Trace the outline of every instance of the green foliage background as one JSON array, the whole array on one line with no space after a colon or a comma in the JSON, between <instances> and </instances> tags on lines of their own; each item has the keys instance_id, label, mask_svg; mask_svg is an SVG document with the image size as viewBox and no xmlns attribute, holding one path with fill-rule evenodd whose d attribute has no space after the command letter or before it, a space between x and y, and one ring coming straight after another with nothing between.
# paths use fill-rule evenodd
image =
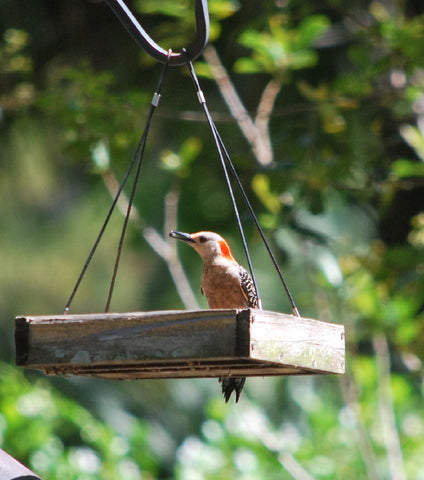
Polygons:
<instances>
[{"instance_id":1,"label":"green foliage background","mask_svg":"<svg viewBox=\"0 0 424 480\"><path fill-rule=\"evenodd\" d=\"M13 319L15 315L61 313L111 202L106 183L111 176L121 179L140 137L161 67L139 50L105 4L92 1L0 0L0 207L1 217L0 324L2 343L0 373L0 446L46 479L278 479L423 479L424 427L423 413L424 209L424 17L422 1L363 1L351 4L338 0L269 2L210 0L211 40L248 111L254 116L265 87L271 83L280 90L269 120L274 161L260 165L228 110L206 61L196 62L208 105L280 263L302 316L345 324L347 343L347 374L341 377L324 377L248 379L244 397L237 406L223 404L216 380L177 380L116 383L97 380L53 378L14 367ZM164 235L165 201L170 192L178 199L178 226L182 231L215 230L226 236L243 264L242 251L218 158L186 68L173 68L169 72L149 140L136 200L140 221L130 225L111 309L121 311L184 308L163 260L156 255L140 233L147 226ZM128 3L161 46L178 50L193 36L193 2L140 0ZM71 309L76 313L103 310L122 219L117 211ZM255 229L244 211L248 240L265 309L290 312L290 307ZM195 253L181 248L181 257L200 305L207 307L197 288L202 267Z\"/></svg>"}]
</instances>

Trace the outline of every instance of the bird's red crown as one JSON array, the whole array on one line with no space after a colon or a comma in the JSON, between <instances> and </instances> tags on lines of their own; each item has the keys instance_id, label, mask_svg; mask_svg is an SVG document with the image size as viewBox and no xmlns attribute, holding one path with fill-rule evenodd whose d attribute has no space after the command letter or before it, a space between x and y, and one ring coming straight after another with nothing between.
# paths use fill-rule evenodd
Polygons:
<instances>
[{"instance_id":1,"label":"bird's red crown","mask_svg":"<svg viewBox=\"0 0 424 480\"><path fill-rule=\"evenodd\" d=\"M220 247L222 256L231 261L235 261L235 260L232 254L229 246L227 242L223 239L218 242Z\"/></svg>"}]
</instances>

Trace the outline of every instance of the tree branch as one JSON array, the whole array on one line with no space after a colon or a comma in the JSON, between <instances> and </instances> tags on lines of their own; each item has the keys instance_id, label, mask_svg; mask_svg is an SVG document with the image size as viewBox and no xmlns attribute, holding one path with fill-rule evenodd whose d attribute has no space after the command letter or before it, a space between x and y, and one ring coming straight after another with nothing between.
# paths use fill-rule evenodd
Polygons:
<instances>
[{"instance_id":1,"label":"tree branch","mask_svg":"<svg viewBox=\"0 0 424 480\"><path fill-rule=\"evenodd\" d=\"M359 449L367 471L367 478L370 480L381 480L381 477L377 469L377 463L373 448L362 417L360 403L358 397L354 378L347 373L339 378L342 393L346 405L354 417L355 423L355 430L354 430Z\"/></svg>"},{"instance_id":2,"label":"tree branch","mask_svg":"<svg viewBox=\"0 0 424 480\"><path fill-rule=\"evenodd\" d=\"M262 94L255 119L255 124L257 128L259 136L263 139L263 150L262 154L268 165L273 159L271 139L269 129L269 121L278 95L281 90L281 83L272 78L265 88Z\"/></svg>"},{"instance_id":3,"label":"tree branch","mask_svg":"<svg viewBox=\"0 0 424 480\"><path fill-rule=\"evenodd\" d=\"M251 146L257 160L260 165L269 165L273 160L273 156L268 126L269 122L269 118L277 95L281 88L277 81L271 80L263 92L259 106L257 115L255 120L253 120L244 106L234 86L214 47L208 46L204 52L204 56L211 69L221 94L224 99L243 134Z\"/></svg>"},{"instance_id":4,"label":"tree branch","mask_svg":"<svg viewBox=\"0 0 424 480\"><path fill-rule=\"evenodd\" d=\"M314 480L314 476L313 478L296 459L291 453L286 451L281 453L278 459L283 468L285 468L290 475L291 475L294 480Z\"/></svg>"},{"instance_id":5,"label":"tree branch","mask_svg":"<svg viewBox=\"0 0 424 480\"><path fill-rule=\"evenodd\" d=\"M396 424L391 384L390 361L390 356L388 344L386 337L382 334L376 334L373 338L373 348L376 355L378 390L378 402L383 434L392 480L406 480L406 476L400 440Z\"/></svg>"}]
</instances>

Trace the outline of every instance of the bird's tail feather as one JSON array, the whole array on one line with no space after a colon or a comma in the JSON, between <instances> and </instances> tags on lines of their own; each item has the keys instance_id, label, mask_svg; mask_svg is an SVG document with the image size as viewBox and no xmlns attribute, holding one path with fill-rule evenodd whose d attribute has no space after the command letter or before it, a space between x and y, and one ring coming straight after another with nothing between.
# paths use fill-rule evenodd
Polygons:
<instances>
[{"instance_id":1,"label":"bird's tail feather","mask_svg":"<svg viewBox=\"0 0 424 480\"><path fill-rule=\"evenodd\" d=\"M218 379L222 384L222 392L225 398L226 403L230 399L232 392L235 391L236 399L235 401L238 402L241 393L246 379L245 377L226 377Z\"/></svg>"}]
</instances>

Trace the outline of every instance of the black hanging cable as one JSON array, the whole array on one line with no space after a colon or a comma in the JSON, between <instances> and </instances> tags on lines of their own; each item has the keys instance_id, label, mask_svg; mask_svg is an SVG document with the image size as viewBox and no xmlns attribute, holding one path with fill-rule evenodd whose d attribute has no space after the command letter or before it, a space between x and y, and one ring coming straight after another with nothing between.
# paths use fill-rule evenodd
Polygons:
<instances>
[{"instance_id":1,"label":"black hanging cable","mask_svg":"<svg viewBox=\"0 0 424 480\"><path fill-rule=\"evenodd\" d=\"M211 129L218 152L231 200L237 222L241 237L243 246L247 260L249 269L258 299L259 306L261 305L261 301L252 263L249 252L244 232L237 205L231 183L226 163L224 156L221 142L217 131L207 105L206 100L195 72L191 61L187 58L187 64L196 89L199 102L203 109L206 117Z\"/></svg>"},{"instance_id":2,"label":"black hanging cable","mask_svg":"<svg viewBox=\"0 0 424 480\"><path fill-rule=\"evenodd\" d=\"M188 65L197 93L199 101L202 106L211 129L220 157L231 198L242 238L244 248L250 269L257 293L258 291L253 272L251 261L241 223L240 218L234 198L234 196L228 176L227 165L236 182L245 203L262 239L282 283L291 305L293 314L300 317L300 315L290 291L279 266L261 226L247 196L226 148L209 112L204 95L202 91L196 74L193 67L192 63L188 61Z\"/></svg>"},{"instance_id":3,"label":"black hanging cable","mask_svg":"<svg viewBox=\"0 0 424 480\"><path fill-rule=\"evenodd\" d=\"M138 145L135 153L132 159L125 175L119 187L116 195L113 201L105 220L97 237L93 246L81 271L77 281L67 302L65 306L64 313L65 314L69 313L70 306L78 289L88 267L91 261L103 235L121 193L137 158L139 150L141 146L141 140Z\"/></svg>"},{"instance_id":4,"label":"black hanging cable","mask_svg":"<svg viewBox=\"0 0 424 480\"><path fill-rule=\"evenodd\" d=\"M149 114L143 134L142 143L138 157L137 167L129 200L126 214L117 251L112 278L105 308L105 312L109 311L110 304L113 292L123 244L136 191L137 186L140 173L146 145L146 142L154 111L158 105L160 98L160 93L165 76L169 65L169 61L173 52L169 49L167 61L164 65L157 89L153 96L150 109Z\"/></svg>"},{"instance_id":5,"label":"black hanging cable","mask_svg":"<svg viewBox=\"0 0 424 480\"><path fill-rule=\"evenodd\" d=\"M104 222L84 265L70 296L65 306L64 314L68 313L72 302L83 278L103 235L108 224L114 209L117 203L134 165L138 159L140 160L143 156L148 133L153 114L160 100L160 94L165 76L168 66L168 62L163 67L156 91L153 96L147 122L144 131L131 160L128 168L115 196ZM108 295L107 309L110 303L111 291L113 289L112 285ZM115 263L113 282L116 276L117 264ZM122 246L120 242L119 253ZM170 50L169 55L172 53Z\"/></svg>"},{"instance_id":6,"label":"black hanging cable","mask_svg":"<svg viewBox=\"0 0 424 480\"><path fill-rule=\"evenodd\" d=\"M225 154L225 159L236 182L251 216L256 226L268 252L289 299L294 315L300 316L299 312L286 282L276 259L256 215L246 194L239 177L228 153L218 132L216 131L221 147Z\"/></svg>"}]
</instances>

